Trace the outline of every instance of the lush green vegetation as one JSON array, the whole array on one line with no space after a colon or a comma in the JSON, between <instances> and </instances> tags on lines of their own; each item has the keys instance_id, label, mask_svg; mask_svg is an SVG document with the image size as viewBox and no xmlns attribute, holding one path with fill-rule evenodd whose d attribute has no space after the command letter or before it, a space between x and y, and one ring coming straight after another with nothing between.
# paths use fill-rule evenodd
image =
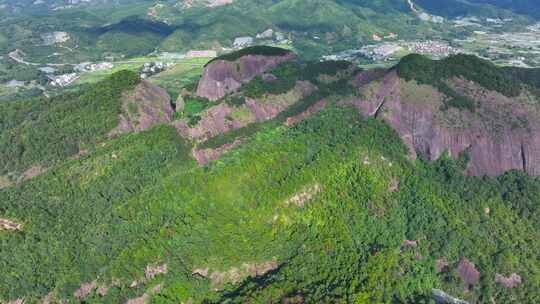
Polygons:
<instances>
[{"instance_id":1,"label":"lush green vegetation","mask_svg":"<svg viewBox=\"0 0 540 304\"><path fill-rule=\"evenodd\" d=\"M296 62L287 62L273 69L267 73L275 76L269 79L265 79L264 76L258 76L248 83L242 86L242 91L244 95L254 98L259 97L265 94L272 94L276 95L285 93L293 88L296 84L296 82L301 74L302 68L300 64Z\"/></svg>"},{"instance_id":2,"label":"lush green vegetation","mask_svg":"<svg viewBox=\"0 0 540 304\"><path fill-rule=\"evenodd\" d=\"M68 93L50 98L42 97L26 100L0 104L0 174L15 173L23 171L32 166L48 167L56 162L77 154L80 150L91 149L98 142L105 140L108 134L118 123L118 115L121 109L120 99L122 92L134 87L140 80L136 73L124 71L114 74L99 83L89 86L78 93Z\"/></svg>"},{"instance_id":3,"label":"lush green vegetation","mask_svg":"<svg viewBox=\"0 0 540 304\"><path fill-rule=\"evenodd\" d=\"M241 146L209 167L199 169L189 157L189 148L168 126L116 139L88 156L74 160L20 186L0 192L0 215L24 223L23 233L0 233L1 252L12 253L1 255L0 294L11 299L25 295L28 300L41 297L53 290L59 297L70 298L80 283L95 280L110 287L105 298L92 292L86 303L119 303L138 296L159 283L162 291L153 299L155 303L202 302L276 302L298 296L308 303L345 302L362 303L429 302L431 288L438 288L473 302L484 302L492 297L507 304L539 301L540 275L538 222L540 180L513 172L499 178L466 177L461 173L467 160L455 161L446 157L434 163L411 162L406 159L406 149L391 128L377 120L362 120L353 110L332 107L289 129L278 126L264 128ZM275 259L279 267L254 280L241 275L238 284L231 284L228 276L220 283L191 273L197 268L209 268L209 273L227 272L235 266L241 271L243 263L256 264ZM470 259L481 273L482 280L467 292L455 270L462 257ZM169 271L133 288L128 287L133 280L141 280L146 265L158 265L167 263ZM523 283L513 290L494 282L495 273L507 275L515 272L523 278ZM305 200L302 207L288 202L289 198L304 191L311 192L311 198ZM448 267L438 274L434 264L439 257L448 261ZM403 246L405 240L417 240L418 246Z\"/></svg>"},{"instance_id":4,"label":"lush green vegetation","mask_svg":"<svg viewBox=\"0 0 540 304\"><path fill-rule=\"evenodd\" d=\"M174 115L175 115L174 119L178 119L187 118L188 122L188 125L192 127L196 125L201 119L200 114L205 110L217 104L205 98L190 95L186 95L188 96L181 97L183 101L184 105L184 109L177 109Z\"/></svg>"},{"instance_id":5,"label":"lush green vegetation","mask_svg":"<svg viewBox=\"0 0 540 304\"><path fill-rule=\"evenodd\" d=\"M407 80L415 80L421 84L429 84L436 87L447 96L451 98L446 104L449 106L474 110L475 106L474 101L466 97L459 94L449 87L447 81L454 77L458 77L473 81L487 89L499 92L509 97L516 97L521 93L522 87L522 82L517 78L510 75L502 68L496 66L490 62L471 55L466 55L462 54L449 57L445 59L436 61L421 55L414 54L404 57L396 67L399 76Z\"/></svg>"},{"instance_id":6,"label":"lush green vegetation","mask_svg":"<svg viewBox=\"0 0 540 304\"><path fill-rule=\"evenodd\" d=\"M291 51L286 49L275 47L261 45L259 46L254 46L241 49L240 50L225 54L217 57L208 62L207 65L216 60L235 61L244 56L250 55L271 56L284 56L291 53Z\"/></svg>"},{"instance_id":7,"label":"lush green vegetation","mask_svg":"<svg viewBox=\"0 0 540 304\"><path fill-rule=\"evenodd\" d=\"M308 96L305 97L280 113L277 117L269 121L262 123L254 123L242 128L218 135L201 144L199 148L217 148L228 143L232 143L235 139L248 137L262 130L275 128L284 123L287 118L300 114L317 102L325 98L333 96L344 96L356 94L356 91L349 82L351 75L347 74L327 82L319 80L320 76L338 76L338 73L347 71L351 73L356 71L350 70L351 63L343 61L328 61L326 62L310 62L306 63L290 62L284 63L268 72L274 77L266 81L262 76L257 76L251 81L241 87L240 96L232 95L224 97L220 102L225 102L230 105L238 106L244 104L245 100L244 96L253 98L257 98L267 94L282 94L292 90L298 80L309 81L317 86L317 90Z\"/></svg>"},{"instance_id":8,"label":"lush green vegetation","mask_svg":"<svg viewBox=\"0 0 540 304\"><path fill-rule=\"evenodd\" d=\"M97 47L105 51L109 52L122 54L130 57L148 54L155 50L157 45L161 43L163 39L172 33L174 29L166 24L158 22L146 20L138 18L131 17L123 20L115 24L97 28L90 30L90 35L99 37L97 41Z\"/></svg>"},{"instance_id":9,"label":"lush green vegetation","mask_svg":"<svg viewBox=\"0 0 540 304\"><path fill-rule=\"evenodd\" d=\"M121 227L124 215L114 213L132 197L160 179L161 175L172 167L176 169L191 165L193 161L188 157L188 146L179 138L172 127L160 127L137 135L129 135L99 146L89 155L72 160L19 187L1 191L0 215L24 222L24 233L12 235L0 232L0 261L3 271L0 295L4 299L26 294L42 294L54 289L63 297L70 296L73 288L83 281L91 279L109 265L110 258L119 254L125 247L140 239L138 233ZM6 252L17 253L15 258Z\"/></svg>"},{"instance_id":10,"label":"lush green vegetation","mask_svg":"<svg viewBox=\"0 0 540 304\"><path fill-rule=\"evenodd\" d=\"M296 81L300 80L309 81L318 86L320 90L333 85L334 87L338 83L345 89L348 79L340 82L341 78L349 75L338 75L339 72L344 72L355 73L351 69L351 62L341 61L325 61L323 62L309 62L305 63L293 62L289 62L282 64L268 72L269 77L262 76L258 76L241 88L243 95L254 98L260 97L266 94L271 94L275 95L285 93L294 88ZM323 94L328 95L335 93L343 93L343 90L335 88ZM323 76L334 76L337 78L327 82L319 79Z\"/></svg>"},{"instance_id":11,"label":"lush green vegetation","mask_svg":"<svg viewBox=\"0 0 540 304\"><path fill-rule=\"evenodd\" d=\"M356 93L349 82L356 71L348 62L291 62L269 71L275 78L257 77L236 93L219 101L240 107L248 97L285 93L299 80L312 82L319 90L297 102L268 122L253 124L210 139L197 148L216 148L242 137L242 144L206 167L198 167L191 155L192 146L168 126L158 126L141 133L110 138L106 135L118 124L121 93L134 87L140 80L134 72L118 72L100 83L83 85L80 92L0 104L0 176L21 172L35 165L50 169L37 177L0 190L0 216L22 224L22 231L0 231L0 302L24 297L31 304L50 294L70 302L101 303L123 303L148 292L159 284L161 290L153 296L152 303L422 303L433 303L431 292L434 287L471 302L540 303L540 179L513 171L497 178L463 176L468 155L453 159L445 155L436 162L411 161L398 135L379 119L362 119L355 109L336 106L336 97ZM475 105L452 90L445 80L460 76L509 96L517 96L523 83L536 87L536 71L504 70L461 54L436 63L420 56L408 56L396 67L401 78L435 86L451 98L446 105L473 110ZM176 103L184 105L175 118L186 118L193 127L200 119L200 113L216 103L186 94ZM285 119L300 113L321 99L327 100L327 108L292 127L283 127ZM463 257L473 262L480 273L480 280L468 287L456 271ZM95 281L108 291L100 295L94 287L84 301L75 298L74 293L83 283ZM507 276L516 273L523 279L516 288L507 288L496 282L497 274ZM381 2L359 0L336 3L369 5L374 11L386 8ZM145 269L166 263L168 272L150 276ZM298 9L304 1L286 1L280 9ZM315 12L317 17L337 11L333 4ZM293 20L282 20L287 26L296 27ZM439 270L436 265L442 260L446 266ZM172 75L167 84L174 86Z\"/></svg>"},{"instance_id":12,"label":"lush green vegetation","mask_svg":"<svg viewBox=\"0 0 540 304\"><path fill-rule=\"evenodd\" d=\"M396 67L400 76L408 80L415 80L423 84L433 84L437 85L441 82L456 77L461 77L475 82L487 89L499 92L509 97L514 97L520 94L521 90L521 83L515 79L506 75L503 70L492 63L472 55L467 55L461 54L449 57L443 60L435 61L421 55L414 54L404 57Z\"/></svg>"},{"instance_id":13,"label":"lush green vegetation","mask_svg":"<svg viewBox=\"0 0 540 304\"><path fill-rule=\"evenodd\" d=\"M522 82L528 86L536 95L540 96L540 69L536 68L524 68L508 67L504 68L505 73L513 78Z\"/></svg>"}]
</instances>

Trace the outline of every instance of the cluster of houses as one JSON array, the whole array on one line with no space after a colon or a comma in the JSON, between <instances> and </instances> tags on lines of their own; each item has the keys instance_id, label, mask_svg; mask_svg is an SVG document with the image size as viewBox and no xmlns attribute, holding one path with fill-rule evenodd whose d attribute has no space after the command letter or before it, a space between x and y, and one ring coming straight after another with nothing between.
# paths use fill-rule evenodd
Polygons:
<instances>
[{"instance_id":1,"label":"cluster of houses","mask_svg":"<svg viewBox=\"0 0 540 304\"><path fill-rule=\"evenodd\" d=\"M250 36L243 36L235 38L233 42L233 48L238 49L246 47L253 45L258 41L271 41L275 43L282 44L290 44L290 40L288 40L284 33L278 32L274 30L270 28L258 34L254 37Z\"/></svg>"},{"instance_id":2,"label":"cluster of houses","mask_svg":"<svg viewBox=\"0 0 540 304\"><path fill-rule=\"evenodd\" d=\"M50 81L50 85L54 87L65 87L71 84L79 78L79 75L76 73L67 73L69 74L57 75L49 75L48 77Z\"/></svg>"},{"instance_id":3,"label":"cluster of houses","mask_svg":"<svg viewBox=\"0 0 540 304\"><path fill-rule=\"evenodd\" d=\"M140 77L144 79L161 72L164 71L170 67L174 64L170 62L166 63L160 61L157 61L153 62L146 62L140 70Z\"/></svg>"}]
</instances>

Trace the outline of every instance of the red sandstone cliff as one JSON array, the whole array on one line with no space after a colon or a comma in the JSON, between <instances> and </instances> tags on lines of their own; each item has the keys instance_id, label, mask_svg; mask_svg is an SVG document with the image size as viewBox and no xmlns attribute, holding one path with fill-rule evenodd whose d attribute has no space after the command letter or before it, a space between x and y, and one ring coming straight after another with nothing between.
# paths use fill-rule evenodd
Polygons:
<instances>
[{"instance_id":1,"label":"red sandstone cliff","mask_svg":"<svg viewBox=\"0 0 540 304\"><path fill-rule=\"evenodd\" d=\"M281 56L246 55L234 61L218 60L212 62L206 66L196 92L198 96L207 98L214 101L240 88L243 84L248 82L256 76L260 75L284 62L293 60L297 57L293 53L289 53Z\"/></svg>"},{"instance_id":2,"label":"red sandstone cliff","mask_svg":"<svg viewBox=\"0 0 540 304\"><path fill-rule=\"evenodd\" d=\"M529 101L527 94L512 99L480 87L476 84L462 79L450 80L453 89L476 101L478 109L473 113L468 110L452 108L441 110L442 102L445 97L433 87L404 81L398 77L396 72L392 71L373 79L372 75L360 75L357 83L362 96L345 102L357 107L364 116L374 116L387 122L396 130L409 148L412 159L419 155L429 160L436 160L447 150L454 157L467 150L470 156L470 161L467 173L471 175L480 175L496 176L512 169L522 170L531 175L540 175L540 110ZM371 82L366 83L365 79Z\"/></svg>"},{"instance_id":3,"label":"red sandstone cliff","mask_svg":"<svg viewBox=\"0 0 540 304\"><path fill-rule=\"evenodd\" d=\"M122 98L122 112L119 117L119 124L117 128L111 131L110 135L113 136L119 134L131 132L137 132L145 130L156 124L166 124L171 122L174 111L171 104L171 99L167 92L163 89L146 81L142 81L133 91L125 92Z\"/></svg>"}]
</instances>

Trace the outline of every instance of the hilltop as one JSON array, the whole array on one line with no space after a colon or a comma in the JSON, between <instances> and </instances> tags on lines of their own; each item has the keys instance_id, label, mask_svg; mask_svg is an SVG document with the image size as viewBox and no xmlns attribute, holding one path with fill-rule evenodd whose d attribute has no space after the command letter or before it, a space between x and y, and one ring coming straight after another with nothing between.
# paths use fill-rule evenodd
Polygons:
<instances>
[{"instance_id":1,"label":"hilltop","mask_svg":"<svg viewBox=\"0 0 540 304\"><path fill-rule=\"evenodd\" d=\"M391 69L362 70L347 61L304 61L286 49L247 49L207 63L200 81L185 87L175 99L160 88L130 72L120 72L99 83L85 86L79 93L0 104L0 164L0 222L0 300L59 301L94 303L336 303L429 303L442 299L472 302L528 303L540 301L540 234L540 187L537 142L524 140L538 138L538 70L501 68L475 57L460 54L438 62L413 54ZM205 88L222 86L217 83L236 84L207 99Z\"/></svg>"}]
</instances>

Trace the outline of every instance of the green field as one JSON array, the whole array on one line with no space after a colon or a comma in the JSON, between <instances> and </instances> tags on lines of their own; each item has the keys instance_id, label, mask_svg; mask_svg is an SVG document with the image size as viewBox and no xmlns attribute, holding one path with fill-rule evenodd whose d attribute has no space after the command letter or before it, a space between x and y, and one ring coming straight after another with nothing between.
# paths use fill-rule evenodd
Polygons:
<instances>
[{"instance_id":1,"label":"green field","mask_svg":"<svg viewBox=\"0 0 540 304\"><path fill-rule=\"evenodd\" d=\"M166 89L174 100L178 97L183 88L191 85L198 80L202 73L204 65L211 59L209 58L196 58L192 59L185 59L180 61L170 68L163 72L153 76L149 79L151 82Z\"/></svg>"}]
</instances>

